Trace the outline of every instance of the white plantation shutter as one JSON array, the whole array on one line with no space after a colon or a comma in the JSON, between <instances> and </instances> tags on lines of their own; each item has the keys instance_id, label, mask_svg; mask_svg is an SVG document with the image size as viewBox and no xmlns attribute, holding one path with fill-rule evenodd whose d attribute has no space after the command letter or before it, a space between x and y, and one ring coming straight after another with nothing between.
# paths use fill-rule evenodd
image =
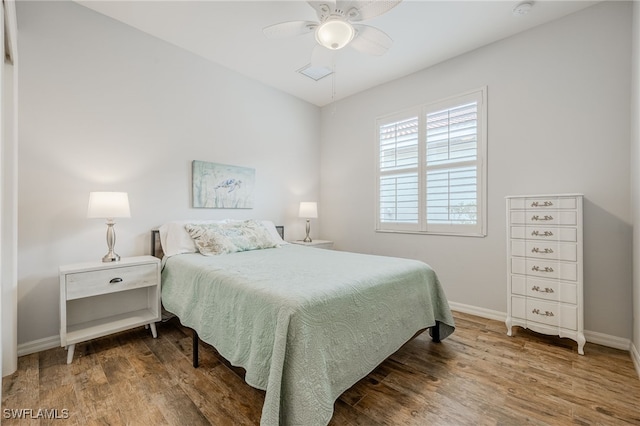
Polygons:
<instances>
[{"instance_id":1,"label":"white plantation shutter","mask_svg":"<svg viewBox=\"0 0 640 426\"><path fill-rule=\"evenodd\" d=\"M380 215L379 220L383 222L396 223L418 223L419 217L419 175L418 171L419 157L419 136L418 115L380 126L379 131L379 146L380 172L379 185Z\"/></svg>"},{"instance_id":2,"label":"white plantation shutter","mask_svg":"<svg viewBox=\"0 0 640 426\"><path fill-rule=\"evenodd\" d=\"M486 127L485 88L477 91L441 102L423 106L401 114L378 119L378 212L377 229L384 231L401 231L469 235L484 235L485 222L484 211L485 178L484 159L486 155L485 131Z\"/></svg>"},{"instance_id":3,"label":"white plantation shutter","mask_svg":"<svg viewBox=\"0 0 640 426\"><path fill-rule=\"evenodd\" d=\"M420 205L419 200L420 195L419 176L420 151L419 118L417 113L405 117L397 118L378 126L379 166L379 178L378 182L379 196L378 221L396 229L413 229L419 222Z\"/></svg>"}]
</instances>

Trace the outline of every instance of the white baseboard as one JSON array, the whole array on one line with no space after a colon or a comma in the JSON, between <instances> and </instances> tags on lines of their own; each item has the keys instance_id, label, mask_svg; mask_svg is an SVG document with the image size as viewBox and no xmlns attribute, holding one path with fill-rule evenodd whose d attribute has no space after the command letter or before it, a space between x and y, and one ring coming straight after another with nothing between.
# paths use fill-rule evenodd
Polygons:
<instances>
[{"instance_id":1,"label":"white baseboard","mask_svg":"<svg viewBox=\"0 0 640 426\"><path fill-rule=\"evenodd\" d=\"M585 330L584 332L587 342L622 350L630 351L631 343L630 339L619 337L592 331Z\"/></svg>"},{"instance_id":2,"label":"white baseboard","mask_svg":"<svg viewBox=\"0 0 640 426\"><path fill-rule=\"evenodd\" d=\"M56 336L52 336L36 340L19 344L17 348L17 355L22 356L58 347L60 346L60 339L59 335L54 335Z\"/></svg>"},{"instance_id":3,"label":"white baseboard","mask_svg":"<svg viewBox=\"0 0 640 426\"><path fill-rule=\"evenodd\" d=\"M585 337L588 342L626 351L631 351L631 347L632 347L630 339L623 338L602 333L585 330ZM484 318L505 322L507 315L505 312L496 311L455 302L449 302L449 305L452 310L478 316ZM636 369L640 368L640 357L636 357ZM505 334L506 332L506 325L505 327ZM636 350L636 356L638 353Z\"/></svg>"},{"instance_id":4,"label":"white baseboard","mask_svg":"<svg viewBox=\"0 0 640 426\"><path fill-rule=\"evenodd\" d=\"M452 310L460 312L478 316L480 317L504 322L506 319L506 313L487 309L455 302L449 302L449 305ZM505 326L505 333L506 331L506 324Z\"/></svg>"},{"instance_id":5,"label":"white baseboard","mask_svg":"<svg viewBox=\"0 0 640 426\"><path fill-rule=\"evenodd\" d=\"M635 368L639 378L640 378L640 354L637 347L632 343L630 349L631 357L634 363Z\"/></svg>"}]
</instances>

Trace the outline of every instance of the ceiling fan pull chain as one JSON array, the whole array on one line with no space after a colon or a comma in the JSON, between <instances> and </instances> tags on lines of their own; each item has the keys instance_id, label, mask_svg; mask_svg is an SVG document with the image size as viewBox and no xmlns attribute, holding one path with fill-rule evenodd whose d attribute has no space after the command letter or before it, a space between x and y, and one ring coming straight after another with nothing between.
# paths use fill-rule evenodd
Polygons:
<instances>
[{"instance_id":1,"label":"ceiling fan pull chain","mask_svg":"<svg viewBox=\"0 0 640 426\"><path fill-rule=\"evenodd\" d=\"M332 115L335 115L337 110L335 102L336 94L336 56L338 55L333 55L332 60L332 64L331 66L333 71L332 76L332 92L331 96L332 110Z\"/></svg>"}]
</instances>

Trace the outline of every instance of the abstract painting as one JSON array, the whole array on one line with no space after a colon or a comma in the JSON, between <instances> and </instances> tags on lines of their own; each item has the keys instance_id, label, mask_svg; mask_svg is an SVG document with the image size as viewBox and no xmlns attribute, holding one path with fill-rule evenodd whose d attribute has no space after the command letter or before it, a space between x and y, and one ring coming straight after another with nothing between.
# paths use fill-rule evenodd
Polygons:
<instances>
[{"instance_id":1,"label":"abstract painting","mask_svg":"<svg viewBox=\"0 0 640 426\"><path fill-rule=\"evenodd\" d=\"M253 198L255 179L255 169L250 168L193 160L192 164L193 202L193 208L247 209L253 207Z\"/></svg>"}]
</instances>

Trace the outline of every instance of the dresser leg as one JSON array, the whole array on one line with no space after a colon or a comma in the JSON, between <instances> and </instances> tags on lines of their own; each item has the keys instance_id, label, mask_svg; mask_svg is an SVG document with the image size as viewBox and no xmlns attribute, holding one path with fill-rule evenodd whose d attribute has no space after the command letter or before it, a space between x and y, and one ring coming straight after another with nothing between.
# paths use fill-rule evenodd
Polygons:
<instances>
[{"instance_id":1,"label":"dresser leg","mask_svg":"<svg viewBox=\"0 0 640 426\"><path fill-rule=\"evenodd\" d=\"M508 336L512 336L512 321L510 316L509 315L506 319L505 323L507 328L507 334Z\"/></svg>"},{"instance_id":2,"label":"dresser leg","mask_svg":"<svg viewBox=\"0 0 640 426\"><path fill-rule=\"evenodd\" d=\"M584 335L585 334L579 333L577 337L578 348L578 352L580 355L584 355L584 346L586 342L586 339Z\"/></svg>"},{"instance_id":3,"label":"dresser leg","mask_svg":"<svg viewBox=\"0 0 640 426\"><path fill-rule=\"evenodd\" d=\"M67 351L68 351L67 356L67 364L71 364L73 359L75 348L75 344L71 344L70 346L69 344Z\"/></svg>"},{"instance_id":4,"label":"dresser leg","mask_svg":"<svg viewBox=\"0 0 640 426\"><path fill-rule=\"evenodd\" d=\"M157 338L157 332L155 323L150 323L149 326L151 330L153 338Z\"/></svg>"}]
</instances>

